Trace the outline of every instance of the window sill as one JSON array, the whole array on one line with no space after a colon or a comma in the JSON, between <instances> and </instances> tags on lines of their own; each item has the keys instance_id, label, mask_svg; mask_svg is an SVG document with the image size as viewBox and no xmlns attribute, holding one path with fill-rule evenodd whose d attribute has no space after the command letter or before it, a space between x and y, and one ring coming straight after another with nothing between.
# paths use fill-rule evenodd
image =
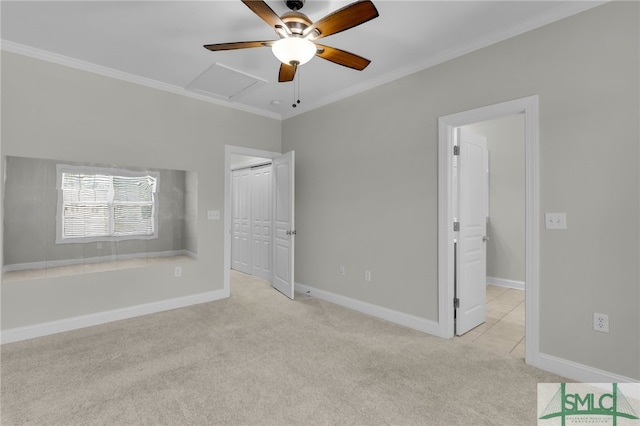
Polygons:
<instances>
[{"instance_id":1,"label":"window sill","mask_svg":"<svg viewBox=\"0 0 640 426\"><path fill-rule=\"evenodd\" d=\"M162 256L156 257L128 259L63 266L52 267L40 269L29 269L3 272L3 283L59 277L118 270L144 267L161 264L190 261L195 259L188 255L176 255L174 256Z\"/></svg>"}]
</instances>

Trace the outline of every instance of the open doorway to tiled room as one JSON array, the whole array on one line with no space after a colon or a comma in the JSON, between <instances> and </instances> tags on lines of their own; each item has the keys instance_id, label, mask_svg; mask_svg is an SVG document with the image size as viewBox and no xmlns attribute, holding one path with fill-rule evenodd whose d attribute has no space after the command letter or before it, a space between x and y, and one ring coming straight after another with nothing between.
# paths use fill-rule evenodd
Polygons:
<instances>
[{"instance_id":1,"label":"open doorway to tiled room","mask_svg":"<svg viewBox=\"0 0 640 426\"><path fill-rule=\"evenodd\" d=\"M464 334L461 338L500 353L507 353L513 356L524 359L525 355L525 291L492 285L488 285L486 293L486 322Z\"/></svg>"}]
</instances>

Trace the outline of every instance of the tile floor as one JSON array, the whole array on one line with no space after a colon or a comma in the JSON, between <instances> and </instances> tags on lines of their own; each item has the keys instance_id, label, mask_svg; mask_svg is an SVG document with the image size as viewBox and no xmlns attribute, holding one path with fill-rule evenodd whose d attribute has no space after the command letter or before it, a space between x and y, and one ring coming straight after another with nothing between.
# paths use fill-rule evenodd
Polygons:
<instances>
[{"instance_id":1,"label":"tile floor","mask_svg":"<svg viewBox=\"0 0 640 426\"><path fill-rule=\"evenodd\" d=\"M459 338L487 347L497 352L508 353L519 358L525 358L525 291L490 285L487 288L487 318L486 322L471 330Z\"/></svg>"}]
</instances>

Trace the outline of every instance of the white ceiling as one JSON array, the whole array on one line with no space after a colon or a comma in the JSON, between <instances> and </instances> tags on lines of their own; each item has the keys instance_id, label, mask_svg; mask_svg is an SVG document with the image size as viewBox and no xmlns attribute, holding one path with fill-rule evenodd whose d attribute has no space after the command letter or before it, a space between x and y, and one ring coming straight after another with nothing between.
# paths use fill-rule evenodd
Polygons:
<instances>
[{"instance_id":1,"label":"white ceiling","mask_svg":"<svg viewBox=\"0 0 640 426\"><path fill-rule=\"evenodd\" d=\"M277 39L273 30L239 0L211 1L3 1L0 6L2 49L74 66L280 119L286 118L337 100L598 5L601 1L421 1L373 0L380 14L378 18L344 32L322 39L321 43L355 53L372 61L368 68L360 72L334 64L317 57L299 68L299 82L277 83L279 63L267 47L211 53L202 44ZM224 85L237 84L248 89L230 99L231 92L214 95L194 91L194 80L215 64L209 83L224 81ZM351 1L308 0L302 11L314 22ZM279 15L288 11L283 0L267 0L267 4ZM299 84L301 105L293 109L294 87ZM207 75L199 81L207 84Z\"/></svg>"}]
</instances>

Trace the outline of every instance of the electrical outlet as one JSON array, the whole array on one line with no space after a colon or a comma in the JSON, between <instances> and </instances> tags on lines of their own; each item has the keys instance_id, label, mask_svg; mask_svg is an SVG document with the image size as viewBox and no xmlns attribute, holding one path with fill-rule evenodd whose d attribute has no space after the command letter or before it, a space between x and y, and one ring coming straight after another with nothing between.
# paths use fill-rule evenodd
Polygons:
<instances>
[{"instance_id":1,"label":"electrical outlet","mask_svg":"<svg viewBox=\"0 0 640 426\"><path fill-rule=\"evenodd\" d=\"M180 266L176 266L174 269L174 276L177 277L181 277L182 273L182 270Z\"/></svg>"},{"instance_id":2,"label":"electrical outlet","mask_svg":"<svg viewBox=\"0 0 640 426\"><path fill-rule=\"evenodd\" d=\"M609 320L608 315L599 313L594 313L593 316L593 326L594 330L602 332L609 332Z\"/></svg>"},{"instance_id":3,"label":"electrical outlet","mask_svg":"<svg viewBox=\"0 0 640 426\"><path fill-rule=\"evenodd\" d=\"M339 273L341 276L345 276L346 274L346 270L344 265L340 265L339 268Z\"/></svg>"},{"instance_id":4,"label":"electrical outlet","mask_svg":"<svg viewBox=\"0 0 640 426\"><path fill-rule=\"evenodd\" d=\"M365 270L364 274L364 278L365 282L371 282L371 271L367 270Z\"/></svg>"},{"instance_id":5,"label":"electrical outlet","mask_svg":"<svg viewBox=\"0 0 640 426\"><path fill-rule=\"evenodd\" d=\"M566 213L545 213L545 229L567 229L566 218Z\"/></svg>"}]
</instances>

